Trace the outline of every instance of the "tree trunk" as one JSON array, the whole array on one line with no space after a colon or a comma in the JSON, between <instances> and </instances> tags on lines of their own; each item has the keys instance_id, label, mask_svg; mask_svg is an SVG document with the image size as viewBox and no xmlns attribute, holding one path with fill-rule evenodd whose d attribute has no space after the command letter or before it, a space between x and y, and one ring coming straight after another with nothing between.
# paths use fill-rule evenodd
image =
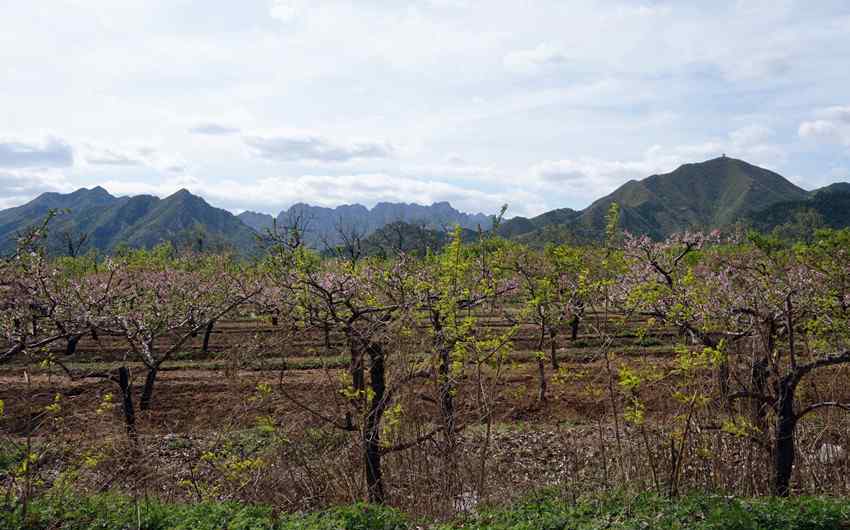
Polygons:
<instances>
[{"instance_id":1,"label":"tree trunk","mask_svg":"<svg viewBox=\"0 0 850 530\"><path fill-rule=\"evenodd\" d=\"M353 336L353 332L349 330L346 334L348 338L350 357L349 372L351 379L353 394L350 400L350 403L353 409L359 412L363 410L363 404L365 384L363 348L358 339ZM345 424L348 429L354 429L354 424L351 411L346 412Z\"/></svg>"},{"instance_id":2,"label":"tree trunk","mask_svg":"<svg viewBox=\"0 0 850 530\"><path fill-rule=\"evenodd\" d=\"M440 412L443 423L443 453L445 469L443 479L443 485L446 498L453 501L460 490L456 453L457 442L456 437L456 424L454 396L455 392L455 386L452 379L452 367L451 348L441 340L439 346L439 365L438 369L439 381L439 394Z\"/></svg>"},{"instance_id":3,"label":"tree trunk","mask_svg":"<svg viewBox=\"0 0 850 530\"><path fill-rule=\"evenodd\" d=\"M795 433L796 419L793 406L794 398L794 387L788 382L781 382L779 388L776 410L777 414L774 447L773 494L780 497L787 497L790 492L790 484L795 458Z\"/></svg>"},{"instance_id":4,"label":"tree trunk","mask_svg":"<svg viewBox=\"0 0 850 530\"><path fill-rule=\"evenodd\" d=\"M155 382L158 370L158 368L149 368L146 378L140 402L140 410L145 411L150 408Z\"/></svg>"},{"instance_id":5,"label":"tree trunk","mask_svg":"<svg viewBox=\"0 0 850 530\"><path fill-rule=\"evenodd\" d=\"M728 359L724 359L719 363L718 370L718 386L721 397L725 402L727 400L729 393L729 384L731 375L730 372Z\"/></svg>"},{"instance_id":6,"label":"tree trunk","mask_svg":"<svg viewBox=\"0 0 850 530\"><path fill-rule=\"evenodd\" d=\"M576 341L578 336L579 330L580 318L576 315L574 315L570 322L571 334L571 340Z\"/></svg>"},{"instance_id":7,"label":"tree trunk","mask_svg":"<svg viewBox=\"0 0 850 530\"><path fill-rule=\"evenodd\" d=\"M440 413L443 424L443 445L442 449L445 469L443 470L442 483L445 498L453 502L461 488L457 467L456 449L457 443L455 435L456 431L455 404L454 400L455 386L452 377L452 345L447 341L440 317L438 313L432 320L434 324L435 338L434 346L438 357L438 365L437 370Z\"/></svg>"},{"instance_id":8,"label":"tree trunk","mask_svg":"<svg viewBox=\"0 0 850 530\"><path fill-rule=\"evenodd\" d=\"M767 358L762 357L753 363L751 377L751 383L754 393L758 396L763 396L767 395L769 362ZM752 416L754 425L762 435L766 436L768 432L766 412L764 400L760 397L757 397L752 399Z\"/></svg>"},{"instance_id":9,"label":"tree trunk","mask_svg":"<svg viewBox=\"0 0 850 530\"><path fill-rule=\"evenodd\" d=\"M539 385L538 402L544 402L548 399L546 398L547 384L545 370L545 361L542 355L538 354L538 361Z\"/></svg>"},{"instance_id":10,"label":"tree trunk","mask_svg":"<svg viewBox=\"0 0 850 530\"><path fill-rule=\"evenodd\" d=\"M381 465L380 441L382 416L385 408L384 400L386 387L385 382L385 375L384 352L380 345L370 344L368 348L370 360L370 376L371 400L363 431L368 499L370 503L383 504L385 497Z\"/></svg>"},{"instance_id":11,"label":"tree trunk","mask_svg":"<svg viewBox=\"0 0 850 530\"><path fill-rule=\"evenodd\" d=\"M539 386L538 401L542 402L546 401L546 393L547 385L545 369L545 361L543 349L545 338L545 327L541 325L541 330L535 354L537 357L539 380Z\"/></svg>"},{"instance_id":12,"label":"tree trunk","mask_svg":"<svg viewBox=\"0 0 850 530\"><path fill-rule=\"evenodd\" d=\"M556 350L557 346L556 339L556 332L554 330L550 330L550 358L552 369L556 371L559 370L559 364Z\"/></svg>"},{"instance_id":13,"label":"tree trunk","mask_svg":"<svg viewBox=\"0 0 850 530\"><path fill-rule=\"evenodd\" d=\"M350 369L353 389L357 394L356 399L359 403L362 398L362 392L365 388L365 372L363 353L361 348L357 347L351 350L352 355Z\"/></svg>"},{"instance_id":14,"label":"tree trunk","mask_svg":"<svg viewBox=\"0 0 850 530\"><path fill-rule=\"evenodd\" d=\"M72 355L76 352L78 343L80 339L80 335L74 335L69 337L67 341L67 345L65 354L68 356Z\"/></svg>"},{"instance_id":15,"label":"tree trunk","mask_svg":"<svg viewBox=\"0 0 850 530\"><path fill-rule=\"evenodd\" d=\"M448 447L453 449L454 443L455 417L454 396L454 386L451 379L451 350L447 345L441 344L439 351L439 355L440 359L438 372L440 380L440 403L441 413L444 424L446 442Z\"/></svg>"},{"instance_id":16,"label":"tree trunk","mask_svg":"<svg viewBox=\"0 0 850 530\"><path fill-rule=\"evenodd\" d=\"M129 371L127 367L122 366L118 370L119 385L122 395L122 407L128 435L132 440L135 440L136 434L134 405L132 395L132 388Z\"/></svg>"},{"instance_id":17,"label":"tree trunk","mask_svg":"<svg viewBox=\"0 0 850 530\"><path fill-rule=\"evenodd\" d=\"M213 329L215 325L215 321L211 320L206 326L205 333L203 338L202 351L204 353L208 353L209 349L209 345L210 339Z\"/></svg>"},{"instance_id":18,"label":"tree trunk","mask_svg":"<svg viewBox=\"0 0 850 530\"><path fill-rule=\"evenodd\" d=\"M326 324L323 327L324 339L324 343L326 351L326 352L330 352L331 348L330 330L330 326Z\"/></svg>"}]
</instances>

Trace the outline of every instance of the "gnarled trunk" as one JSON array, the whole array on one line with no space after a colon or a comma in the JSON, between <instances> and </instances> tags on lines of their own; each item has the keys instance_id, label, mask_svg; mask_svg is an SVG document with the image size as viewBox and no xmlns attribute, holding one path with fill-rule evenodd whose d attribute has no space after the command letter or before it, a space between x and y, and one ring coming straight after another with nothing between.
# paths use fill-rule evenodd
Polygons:
<instances>
[{"instance_id":1,"label":"gnarled trunk","mask_svg":"<svg viewBox=\"0 0 850 530\"><path fill-rule=\"evenodd\" d=\"M368 350L370 361L370 381L371 397L369 409L362 432L364 446L366 470L366 479L369 502L379 504L384 502L385 496L381 464L381 452L380 441L382 416L385 409L384 397L386 389L384 352L380 345L370 344Z\"/></svg>"},{"instance_id":2,"label":"gnarled trunk","mask_svg":"<svg viewBox=\"0 0 850 530\"><path fill-rule=\"evenodd\" d=\"M209 349L209 344L211 335L213 331L215 325L215 321L211 320L206 326L205 333L203 338L202 351L204 353L208 353Z\"/></svg>"},{"instance_id":3,"label":"gnarled trunk","mask_svg":"<svg viewBox=\"0 0 850 530\"><path fill-rule=\"evenodd\" d=\"M364 349L359 339L355 337L352 330L347 330L346 334L348 338L350 356L349 367L349 373L351 380L353 394L350 400L350 404L354 410L363 411L363 406L365 383ZM346 412L345 424L347 428L353 429L354 423L351 412Z\"/></svg>"},{"instance_id":4,"label":"gnarled trunk","mask_svg":"<svg viewBox=\"0 0 850 530\"><path fill-rule=\"evenodd\" d=\"M454 446L455 418L454 389L454 385L452 381L451 372L452 359L451 358L451 348L446 344L441 344L439 350L439 364L438 371L439 379L440 409L445 431L444 436L448 450L452 450Z\"/></svg>"},{"instance_id":5,"label":"gnarled trunk","mask_svg":"<svg viewBox=\"0 0 850 530\"><path fill-rule=\"evenodd\" d=\"M134 405L132 395L132 388L129 371L127 367L122 366L118 370L118 381L122 396L122 408L128 436L135 441L136 434Z\"/></svg>"},{"instance_id":6,"label":"gnarled trunk","mask_svg":"<svg viewBox=\"0 0 850 530\"><path fill-rule=\"evenodd\" d=\"M79 335L74 335L69 337L67 341L66 352L64 353L68 356L72 355L76 352L78 344L80 337Z\"/></svg>"},{"instance_id":7,"label":"gnarled trunk","mask_svg":"<svg viewBox=\"0 0 850 530\"><path fill-rule=\"evenodd\" d=\"M140 410L145 411L149 409L151 402L158 369L157 367L153 368L149 368L145 381L140 402Z\"/></svg>"},{"instance_id":8,"label":"gnarled trunk","mask_svg":"<svg viewBox=\"0 0 850 530\"><path fill-rule=\"evenodd\" d=\"M793 384L784 381L778 385L776 412L777 416L776 420L773 461L773 494L780 497L787 497L790 492L790 484L795 458L795 437L796 418L793 405L795 390Z\"/></svg>"},{"instance_id":9,"label":"gnarled trunk","mask_svg":"<svg viewBox=\"0 0 850 530\"><path fill-rule=\"evenodd\" d=\"M753 363L751 375L751 385L756 396L752 401L752 419L754 425L763 436L768 434L766 403L761 397L768 395L768 376L769 362L767 358L762 357L758 359Z\"/></svg>"}]
</instances>

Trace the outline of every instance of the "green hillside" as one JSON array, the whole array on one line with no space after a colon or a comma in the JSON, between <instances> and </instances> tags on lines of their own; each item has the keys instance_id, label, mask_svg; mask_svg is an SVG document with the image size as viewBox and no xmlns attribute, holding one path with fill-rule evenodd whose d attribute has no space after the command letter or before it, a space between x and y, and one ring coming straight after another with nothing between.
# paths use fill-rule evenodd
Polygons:
<instances>
[{"instance_id":1,"label":"green hillside","mask_svg":"<svg viewBox=\"0 0 850 530\"><path fill-rule=\"evenodd\" d=\"M611 203L616 201L620 206L622 228L635 233L644 233L656 238L662 238L683 230L720 228L729 225L753 212L779 202L806 199L808 193L776 173L733 158L721 157L704 162L684 165L670 173L652 176L640 181L630 181L608 196L598 200L580 214L575 223L585 233L598 234L604 229L605 216Z\"/></svg>"},{"instance_id":2,"label":"green hillside","mask_svg":"<svg viewBox=\"0 0 850 530\"><path fill-rule=\"evenodd\" d=\"M811 230L819 227L842 228L850 226L850 183L837 183L814 191L810 199L780 202L754 213L749 217L748 222L754 227L765 232L776 230L793 233L807 229Z\"/></svg>"},{"instance_id":3,"label":"green hillside","mask_svg":"<svg viewBox=\"0 0 850 530\"><path fill-rule=\"evenodd\" d=\"M654 238L662 238L684 230L722 228L776 203L807 200L810 194L776 173L733 158L721 157L704 162L683 165L671 173L655 175L639 181L633 180L626 183L609 195L599 199L580 212L567 209L554 210L531 219L517 218L507 222L499 229L503 236L523 239L538 244L555 236L562 239L567 236L551 227L560 226L578 240L598 239L604 231L606 215L612 202L620 204L620 227L631 232L649 235Z\"/></svg>"},{"instance_id":4,"label":"green hillside","mask_svg":"<svg viewBox=\"0 0 850 530\"><path fill-rule=\"evenodd\" d=\"M58 212L50 227L48 246L54 253L67 253L69 239L79 253L94 249L101 252L111 252L120 247L149 248L163 242L171 242L177 246L220 250L227 249L242 253L251 252L255 246L255 232L226 210L212 207L203 199L183 190L163 199L148 195L129 197L115 197L98 187L90 190L84 188L69 194L47 193L20 207L0 211L0 248L5 254L13 248L15 236L43 219L52 208Z\"/></svg>"},{"instance_id":5,"label":"green hillside","mask_svg":"<svg viewBox=\"0 0 850 530\"><path fill-rule=\"evenodd\" d=\"M530 219L523 217L515 217L501 223L498 229L498 233L503 237L510 238L536 233L542 233L546 227L561 225L568 225L578 217L581 212L567 208L563 208L550 211Z\"/></svg>"}]
</instances>

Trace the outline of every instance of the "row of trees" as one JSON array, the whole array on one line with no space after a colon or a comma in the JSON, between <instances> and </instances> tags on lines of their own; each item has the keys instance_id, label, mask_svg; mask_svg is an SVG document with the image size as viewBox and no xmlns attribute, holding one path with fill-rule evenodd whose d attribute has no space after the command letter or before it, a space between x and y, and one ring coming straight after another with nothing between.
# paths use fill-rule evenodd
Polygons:
<instances>
[{"instance_id":1,"label":"row of trees","mask_svg":"<svg viewBox=\"0 0 850 530\"><path fill-rule=\"evenodd\" d=\"M749 438L771 458L773 493L787 496L795 460L795 431L801 420L826 408L850 408L833 395L810 400L811 392L800 392L819 371L850 363L850 231L821 231L810 243L792 246L761 236L723 238L718 234L683 234L662 242L616 232L617 211L613 208L604 244L582 247L559 245L538 252L482 232L474 243L464 243L458 229L446 247L435 253L368 258L358 252L353 238L332 258L324 258L304 246L297 227L268 234L268 253L261 261L246 263L221 255L178 254L166 246L99 261L84 257L49 259L41 248L48 222L20 238L17 252L1 262L0 361L53 362L71 378L98 377L113 379L121 390L125 424L132 439L136 432L133 376L125 364L114 373L74 370L65 365L82 337L119 337L125 346L124 359L145 366L139 408L153 407L155 385L160 367L202 332L205 350L216 323L224 318L261 318L282 329L320 334L329 353L344 354L348 363L333 409L320 409L288 390L284 378L280 392L323 423L353 434L360 443L368 500L382 503L387 496L382 457L428 444L439 444L445 468L446 492L453 492L461 433L471 425L486 427L480 465L485 466L498 382L520 329L534 329L539 402L547 401L550 378L559 371L561 345L582 335L594 337L595 354L609 370L608 388L618 436L621 420L641 427L646 418L640 390L654 381L648 376L614 366L614 342L637 320L641 337L674 329L679 337L678 359L666 376L679 382L670 399L684 403L683 427L671 436L670 492L675 493L694 409L716 403L717 419L730 434ZM694 371L711 375L712 385L689 386ZM509 323L497 328L479 324L484 315ZM630 396L625 403L615 392L615 385ZM397 428L408 417L407 429Z\"/></svg>"}]
</instances>

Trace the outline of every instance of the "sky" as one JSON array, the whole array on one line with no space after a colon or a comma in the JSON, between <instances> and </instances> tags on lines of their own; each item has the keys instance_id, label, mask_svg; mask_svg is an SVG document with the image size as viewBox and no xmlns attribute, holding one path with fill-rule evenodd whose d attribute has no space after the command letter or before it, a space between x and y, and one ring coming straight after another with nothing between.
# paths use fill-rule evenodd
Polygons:
<instances>
[{"instance_id":1,"label":"sky","mask_svg":"<svg viewBox=\"0 0 850 530\"><path fill-rule=\"evenodd\" d=\"M493 213L507 203L509 215L535 215L554 208L582 208L626 182L725 154L775 170L808 190L850 178L850 3L845 0L713 0L709 1L455 0L0 0L0 209L21 204L46 191L67 192L100 184L116 196L146 193L164 196L184 187L222 208L276 213L296 202L328 206L351 203L448 201L463 211Z\"/></svg>"}]
</instances>

